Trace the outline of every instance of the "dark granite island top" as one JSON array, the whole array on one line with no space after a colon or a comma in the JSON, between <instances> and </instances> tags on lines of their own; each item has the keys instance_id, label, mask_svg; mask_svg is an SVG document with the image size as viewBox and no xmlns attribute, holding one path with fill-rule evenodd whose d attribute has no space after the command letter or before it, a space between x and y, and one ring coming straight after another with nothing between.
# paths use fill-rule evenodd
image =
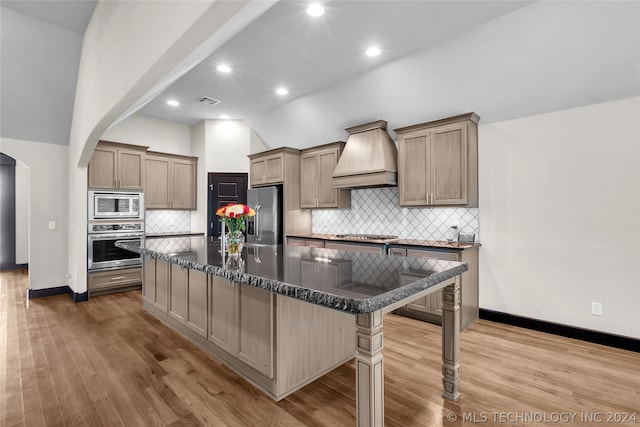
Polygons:
<instances>
[{"instance_id":1,"label":"dark granite island top","mask_svg":"<svg viewBox=\"0 0 640 427\"><path fill-rule=\"evenodd\" d=\"M372 312L387 307L463 273L467 268L466 264L457 262L427 259L396 257L366 253L341 251L328 249L292 246L245 246L242 253L243 268L228 268L226 259L220 254L220 240L202 236L158 238L146 240L142 249L137 242L117 242L116 246L186 267L308 302L355 314ZM316 265L316 277L320 277L322 270L343 266L342 276L338 283L308 279L302 272L310 262ZM266 269L261 262L253 262L260 258L271 259L278 268Z\"/></svg>"},{"instance_id":2,"label":"dark granite island top","mask_svg":"<svg viewBox=\"0 0 640 427\"><path fill-rule=\"evenodd\" d=\"M436 291L442 290L442 375L443 397L452 400L459 399L460 367L459 363L460 305L460 281L456 277L469 269L466 263L296 246L244 246L240 266L231 268L228 259L220 255L220 241L202 236L147 239L140 243L116 242L117 247L144 254L143 304L145 310L217 358L277 401L355 357L356 407L355 424L359 426L384 426L384 386L383 319L385 313Z\"/></svg>"}]
</instances>

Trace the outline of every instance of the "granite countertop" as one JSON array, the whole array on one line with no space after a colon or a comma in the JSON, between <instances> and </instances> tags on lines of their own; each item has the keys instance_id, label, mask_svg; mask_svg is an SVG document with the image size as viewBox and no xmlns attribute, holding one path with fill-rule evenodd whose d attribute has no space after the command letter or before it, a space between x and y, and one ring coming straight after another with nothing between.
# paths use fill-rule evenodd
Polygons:
<instances>
[{"instance_id":1,"label":"granite countertop","mask_svg":"<svg viewBox=\"0 0 640 427\"><path fill-rule=\"evenodd\" d=\"M309 239L338 241L359 244L380 244L399 245L410 246L429 247L453 249L466 249L480 246L480 243L462 242L455 242L431 240L409 239L395 239L373 240L356 240L345 238L340 238L333 234L306 233L301 233L299 234L290 234L286 237Z\"/></svg>"},{"instance_id":2,"label":"granite countertop","mask_svg":"<svg viewBox=\"0 0 640 427\"><path fill-rule=\"evenodd\" d=\"M118 247L200 271L312 303L355 314L373 312L441 283L466 271L468 267L466 263L420 258L395 257L377 254L285 245L264 246L246 245L242 253L242 267L231 268L227 259L220 254L220 241L212 237L200 236L159 238L145 240L143 244L136 242L115 242Z\"/></svg>"}]
</instances>

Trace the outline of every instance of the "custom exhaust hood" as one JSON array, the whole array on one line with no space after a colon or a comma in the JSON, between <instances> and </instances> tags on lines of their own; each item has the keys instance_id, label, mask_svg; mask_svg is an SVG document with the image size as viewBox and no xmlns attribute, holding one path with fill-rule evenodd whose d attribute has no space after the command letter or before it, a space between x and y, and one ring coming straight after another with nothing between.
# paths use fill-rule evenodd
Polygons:
<instances>
[{"instance_id":1,"label":"custom exhaust hood","mask_svg":"<svg viewBox=\"0 0 640 427\"><path fill-rule=\"evenodd\" d=\"M387 122L383 120L379 120L345 129L350 135L334 171L332 184L332 188L359 188L393 186L397 186L397 150L395 144L386 130Z\"/></svg>"}]
</instances>

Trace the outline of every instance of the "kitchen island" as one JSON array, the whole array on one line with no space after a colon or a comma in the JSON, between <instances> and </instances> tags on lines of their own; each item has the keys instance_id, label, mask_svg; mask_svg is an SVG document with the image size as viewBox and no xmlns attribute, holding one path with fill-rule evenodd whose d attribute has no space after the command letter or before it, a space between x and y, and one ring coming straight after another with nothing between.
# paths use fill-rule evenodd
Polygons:
<instances>
[{"instance_id":1,"label":"kitchen island","mask_svg":"<svg viewBox=\"0 0 640 427\"><path fill-rule=\"evenodd\" d=\"M144 255L143 297L146 310L216 357L274 399L279 400L356 356L357 424L363 426L384 425L383 315L417 298L442 289L444 302L442 335L443 375L443 397L458 400L459 368L460 287L455 277L468 269L465 263L420 258L392 257L375 254L306 247L282 246L246 246L239 261L220 254L220 241L202 236L146 240L143 245L119 241L118 246Z\"/></svg>"}]
</instances>

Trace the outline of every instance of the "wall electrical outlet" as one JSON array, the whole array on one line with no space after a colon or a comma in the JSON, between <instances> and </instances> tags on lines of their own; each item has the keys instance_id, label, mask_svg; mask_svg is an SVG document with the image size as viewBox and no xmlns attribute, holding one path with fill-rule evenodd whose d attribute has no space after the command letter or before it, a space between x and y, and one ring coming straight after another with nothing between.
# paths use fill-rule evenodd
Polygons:
<instances>
[{"instance_id":1,"label":"wall electrical outlet","mask_svg":"<svg viewBox=\"0 0 640 427\"><path fill-rule=\"evenodd\" d=\"M594 315L598 316L602 316L602 304L599 302L591 302L591 314Z\"/></svg>"}]
</instances>

